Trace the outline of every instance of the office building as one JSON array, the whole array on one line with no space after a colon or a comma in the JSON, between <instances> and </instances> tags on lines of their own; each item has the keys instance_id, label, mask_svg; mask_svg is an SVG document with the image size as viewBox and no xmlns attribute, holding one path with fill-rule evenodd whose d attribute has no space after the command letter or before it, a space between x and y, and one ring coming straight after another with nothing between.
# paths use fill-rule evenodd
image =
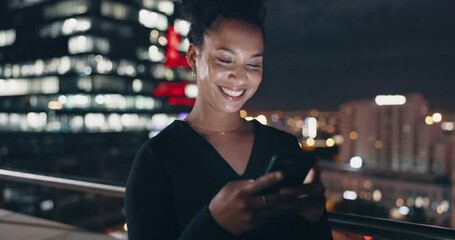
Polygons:
<instances>
[{"instance_id":1,"label":"office building","mask_svg":"<svg viewBox=\"0 0 455 240\"><path fill-rule=\"evenodd\" d=\"M357 156L361 158L365 167L424 173L432 172L432 165L430 161L433 155L435 143L442 140L443 135L441 127L437 124L429 125L426 122L429 112L428 102L419 94L410 94L405 97L402 103L381 104L371 100L360 100L344 104L340 106L341 117L340 124L340 132L345 140L340 150L341 159L347 162L353 157Z\"/></svg>"},{"instance_id":2,"label":"office building","mask_svg":"<svg viewBox=\"0 0 455 240\"><path fill-rule=\"evenodd\" d=\"M194 102L197 91L184 56L189 43L186 37L190 24L179 18L179 3L170 1L141 0L6 0L0 2L0 168L9 168L46 174L64 174L70 177L88 177L124 183L136 151L145 140L183 113L188 112ZM5 183L0 191L3 207L16 211L51 218L56 220L94 229L101 229L108 225L123 222L122 199L100 200L92 195L45 189L29 185Z\"/></svg>"}]
</instances>

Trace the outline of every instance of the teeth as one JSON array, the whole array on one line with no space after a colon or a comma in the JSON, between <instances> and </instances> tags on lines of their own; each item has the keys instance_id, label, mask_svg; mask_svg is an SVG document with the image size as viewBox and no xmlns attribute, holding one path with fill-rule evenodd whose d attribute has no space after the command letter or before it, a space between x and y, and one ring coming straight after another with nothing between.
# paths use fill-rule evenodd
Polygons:
<instances>
[{"instance_id":1,"label":"teeth","mask_svg":"<svg viewBox=\"0 0 455 240\"><path fill-rule=\"evenodd\" d=\"M232 97L237 97L241 95L244 91L245 90L236 91L232 90L222 87L221 86L222 91L226 94Z\"/></svg>"}]
</instances>

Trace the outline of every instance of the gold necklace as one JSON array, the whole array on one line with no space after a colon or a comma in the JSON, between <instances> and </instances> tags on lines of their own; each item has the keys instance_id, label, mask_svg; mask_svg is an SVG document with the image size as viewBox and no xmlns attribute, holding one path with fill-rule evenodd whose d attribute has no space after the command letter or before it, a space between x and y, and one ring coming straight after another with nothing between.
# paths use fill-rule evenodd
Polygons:
<instances>
[{"instance_id":1,"label":"gold necklace","mask_svg":"<svg viewBox=\"0 0 455 240\"><path fill-rule=\"evenodd\" d=\"M187 120L188 119L184 119L182 120L188 124L188 125L194 129L196 129L200 131L208 134L225 135L235 133L241 131L244 127L247 121L243 120L243 124L238 128L234 130L222 132L220 131L215 131L203 128L196 125L195 125Z\"/></svg>"}]
</instances>

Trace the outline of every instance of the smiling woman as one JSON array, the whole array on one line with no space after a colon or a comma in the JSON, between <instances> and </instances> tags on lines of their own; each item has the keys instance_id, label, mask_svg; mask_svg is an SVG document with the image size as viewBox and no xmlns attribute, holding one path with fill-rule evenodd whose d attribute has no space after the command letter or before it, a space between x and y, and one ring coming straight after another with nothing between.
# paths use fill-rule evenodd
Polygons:
<instances>
[{"instance_id":1,"label":"smiling woman","mask_svg":"<svg viewBox=\"0 0 455 240\"><path fill-rule=\"evenodd\" d=\"M128 179L125 202L129 239L314 239L323 240L332 238L325 213L324 189L320 181L319 172L314 169L306 176L305 181L297 186L281 188L279 192L269 192L263 191L287 177L280 172L265 174L270 158L277 154L301 153L297 139L289 134L253 121L247 121L239 116L241 108L254 94L261 83L264 46L264 11L261 0L224 0L183 1L189 19L192 23L189 34L190 45L186 56L196 78L199 92L193 109L184 121L177 120L143 145L136 157Z\"/></svg>"}]
</instances>

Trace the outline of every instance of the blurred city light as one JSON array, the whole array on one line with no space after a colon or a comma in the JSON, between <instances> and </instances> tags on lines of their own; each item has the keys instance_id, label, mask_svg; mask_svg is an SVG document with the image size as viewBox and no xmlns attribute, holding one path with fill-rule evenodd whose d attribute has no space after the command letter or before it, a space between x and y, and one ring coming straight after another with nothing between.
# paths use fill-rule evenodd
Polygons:
<instances>
[{"instance_id":1,"label":"blurred city light","mask_svg":"<svg viewBox=\"0 0 455 240\"><path fill-rule=\"evenodd\" d=\"M315 144L315 140L313 138L309 138L306 140L306 144L311 147L312 146L316 145Z\"/></svg>"},{"instance_id":2,"label":"blurred city light","mask_svg":"<svg viewBox=\"0 0 455 240\"><path fill-rule=\"evenodd\" d=\"M432 116L433 121L436 123L438 123L442 121L442 114L440 113L434 113Z\"/></svg>"},{"instance_id":3,"label":"blurred city light","mask_svg":"<svg viewBox=\"0 0 455 240\"><path fill-rule=\"evenodd\" d=\"M343 194L343 198L347 200L356 200L357 198L357 193L353 191L345 191Z\"/></svg>"},{"instance_id":4,"label":"blurred city light","mask_svg":"<svg viewBox=\"0 0 455 240\"><path fill-rule=\"evenodd\" d=\"M432 116L427 116L425 119L425 123L428 125L430 125L434 124L434 121Z\"/></svg>"},{"instance_id":5,"label":"blurred city light","mask_svg":"<svg viewBox=\"0 0 455 240\"><path fill-rule=\"evenodd\" d=\"M14 29L10 29L8 30L0 30L0 47L2 47L14 44L14 43L16 39L16 32Z\"/></svg>"},{"instance_id":6,"label":"blurred city light","mask_svg":"<svg viewBox=\"0 0 455 240\"><path fill-rule=\"evenodd\" d=\"M265 125L267 125L267 119L264 115L260 115L255 118L258 122L259 122Z\"/></svg>"},{"instance_id":7,"label":"blurred city light","mask_svg":"<svg viewBox=\"0 0 455 240\"><path fill-rule=\"evenodd\" d=\"M445 131L453 131L454 129L454 122L444 122L442 125L442 129Z\"/></svg>"},{"instance_id":8,"label":"blurred city light","mask_svg":"<svg viewBox=\"0 0 455 240\"><path fill-rule=\"evenodd\" d=\"M184 90L186 97L191 98L196 98L198 94L198 88L196 84L189 84L187 85L186 85Z\"/></svg>"},{"instance_id":9,"label":"blurred city light","mask_svg":"<svg viewBox=\"0 0 455 240\"><path fill-rule=\"evenodd\" d=\"M401 95L377 95L375 99L376 104L380 106L389 105L404 105L406 102L406 97Z\"/></svg>"},{"instance_id":10,"label":"blurred city light","mask_svg":"<svg viewBox=\"0 0 455 240\"><path fill-rule=\"evenodd\" d=\"M139 10L139 17L138 19L140 23L146 27L151 28L155 28L159 30L163 31L167 30L168 26L168 20L166 16L162 14L144 9Z\"/></svg>"},{"instance_id":11,"label":"blurred city light","mask_svg":"<svg viewBox=\"0 0 455 240\"><path fill-rule=\"evenodd\" d=\"M396 200L396 206L399 207L403 206L404 204L404 200L400 198Z\"/></svg>"},{"instance_id":12,"label":"blurred city light","mask_svg":"<svg viewBox=\"0 0 455 240\"><path fill-rule=\"evenodd\" d=\"M189 32L190 26L191 24L187 21L179 19L176 19L174 22L174 26L177 33L183 36L187 36L188 32Z\"/></svg>"},{"instance_id":13,"label":"blurred city light","mask_svg":"<svg viewBox=\"0 0 455 240\"><path fill-rule=\"evenodd\" d=\"M399 206L399 213L403 215L408 215L410 211L410 210L409 208L405 206L401 206L400 208Z\"/></svg>"},{"instance_id":14,"label":"blurred city light","mask_svg":"<svg viewBox=\"0 0 455 240\"><path fill-rule=\"evenodd\" d=\"M361 157L357 156L353 157L352 157L350 161L350 165L353 169L354 168L358 169L362 167L363 161Z\"/></svg>"},{"instance_id":15,"label":"blurred city light","mask_svg":"<svg viewBox=\"0 0 455 240\"><path fill-rule=\"evenodd\" d=\"M335 143L334 139L330 138L329 137L326 141L326 145L329 147L333 147L335 144Z\"/></svg>"},{"instance_id":16,"label":"blurred city light","mask_svg":"<svg viewBox=\"0 0 455 240\"><path fill-rule=\"evenodd\" d=\"M376 202L380 202L382 199L382 193L381 191L376 189L376 190L373 191L373 200Z\"/></svg>"},{"instance_id":17,"label":"blurred city light","mask_svg":"<svg viewBox=\"0 0 455 240\"><path fill-rule=\"evenodd\" d=\"M354 131L351 131L349 134L350 139L352 140L356 140L358 137L358 133Z\"/></svg>"},{"instance_id":18,"label":"blurred city light","mask_svg":"<svg viewBox=\"0 0 455 240\"><path fill-rule=\"evenodd\" d=\"M303 136L307 136L310 138L316 138L317 134L317 119L313 117L307 117L305 120L306 129L302 129L302 132Z\"/></svg>"},{"instance_id":19,"label":"blurred city light","mask_svg":"<svg viewBox=\"0 0 455 240\"><path fill-rule=\"evenodd\" d=\"M170 1L158 1L158 10L168 15L172 15L174 12L174 3Z\"/></svg>"},{"instance_id":20,"label":"blurred city light","mask_svg":"<svg viewBox=\"0 0 455 240\"><path fill-rule=\"evenodd\" d=\"M243 118L247 117L248 115L247 111L245 110L240 110L240 117Z\"/></svg>"}]
</instances>

